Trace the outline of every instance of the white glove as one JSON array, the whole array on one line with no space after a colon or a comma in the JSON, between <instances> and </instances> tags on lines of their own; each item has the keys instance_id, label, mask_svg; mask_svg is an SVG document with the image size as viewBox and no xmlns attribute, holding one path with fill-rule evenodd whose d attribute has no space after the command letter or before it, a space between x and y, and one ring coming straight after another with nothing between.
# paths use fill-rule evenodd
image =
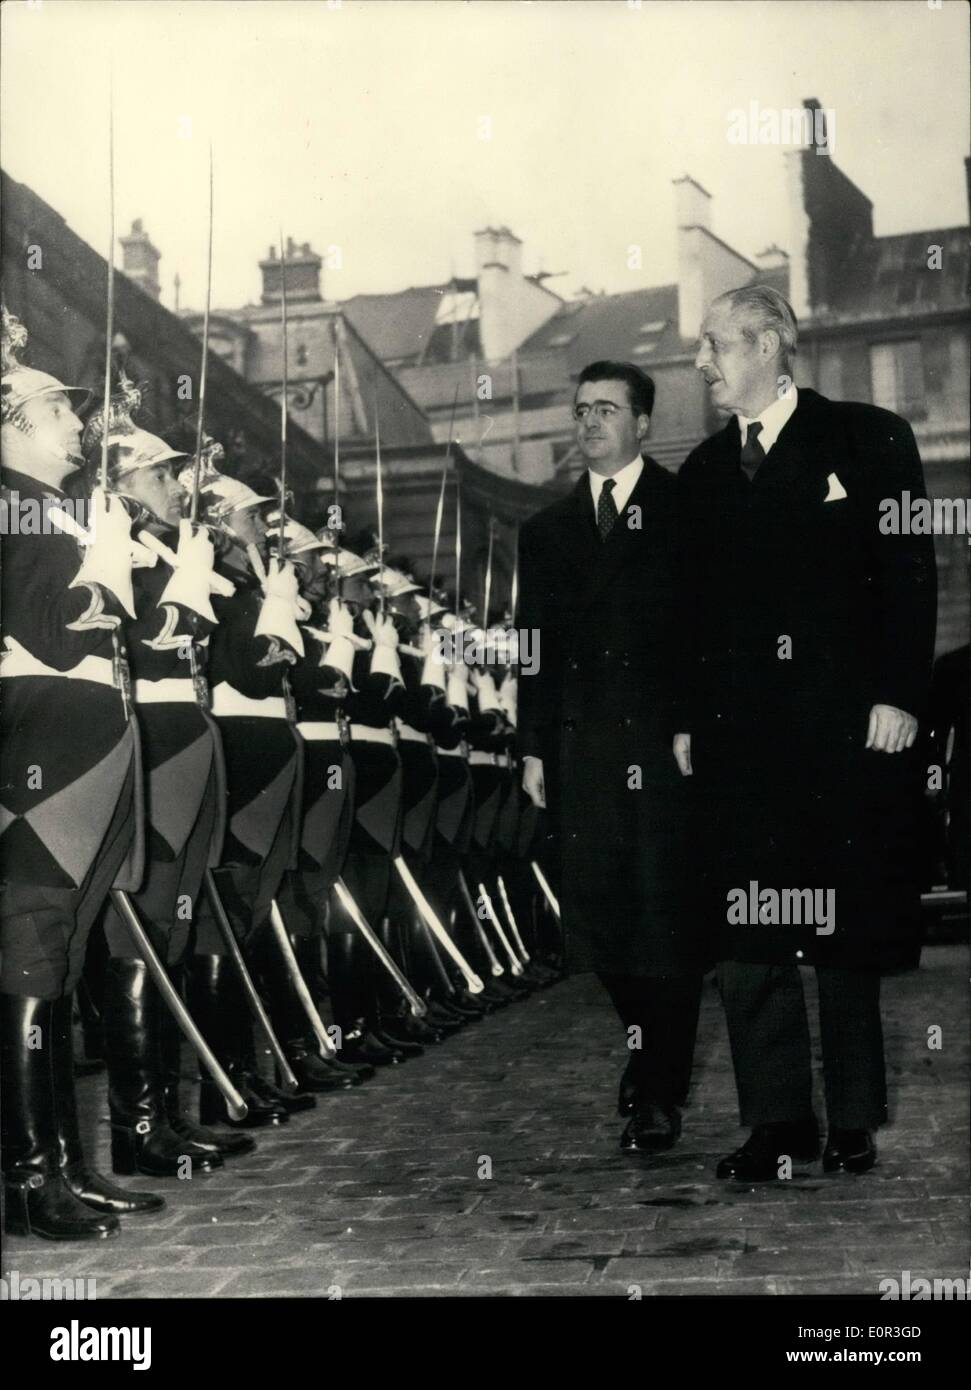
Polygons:
<instances>
[{"instance_id":1,"label":"white glove","mask_svg":"<svg viewBox=\"0 0 971 1390\"><path fill-rule=\"evenodd\" d=\"M499 698L500 704L510 724L515 728L517 723L518 682L513 670L508 670L505 675L499 690Z\"/></svg>"},{"instance_id":2,"label":"white glove","mask_svg":"<svg viewBox=\"0 0 971 1390\"><path fill-rule=\"evenodd\" d=\"M100 485L93 489L89 510L91 540L85 547L81 567L69 587L90 584L100 585L113 595L131 617L135 617L131 572L133 542L131 536L131 519L120 498L107 495Z\"/></svg>"},{"instance_id":3,"label":"white glove","mask_svg":"<svg viewBox=\"0 0 971 1390\"><path fill-rule=\"evenodd\" d=\"M488 671L482 672L473 669L472 676L472 683L476 693L479 712L483 714L496 711L502 712L502 708L493 677Z\"/></svg>"},{"instance_id":4,"label":"white glove","mask_svg":"<svg viewBox=\"0 0 971 1390\"><path fill-rule=\"evenodd\" d=\"M390 615L376 616L368 609L363 611L363 619L372 637L374 644L370 666L370 673L387 675L395 682L403 684L400 660L397 649L399 642L398 634Z\"/></svg>"},{"instance_id":5,"label":"white glove","mask_svg":"<svg viewBox=\"0 0 971 1390\"><path fill-rule=\"evenodd\" d=\"M434 635L430 625L422 625L420 645L424 658L420 681L421 685L434 687L444 692L446 685L446 673L441 651L441 645Z\"/></svg>"},{"instance_id":6,"label":"white glove","mask_svg":"<svg viewBox=\"0 0 971 1390\"><path fill-rule=\"evenodd\" d=\"M462 661L461 662L449 668L447 683L446 701L448 705L462 710L468 715L469 709L468 669Z\"/></svg>"},{"instance_id":7,"label":"white glove","mask_svg":"<svg viewBox=\"0 0 971 1390\"><path fill-rule=\"evenodd\" d=\"M270 561L263 587L265 595L255 630L255 636L274 637L288 644L302 657L304 653L303 639L297 624L298 581L292 563L274 558Z\"/></svg>"},{"instance_id":8,"label":"white glove","mask_svg":"<svg viewBox=\"0 0 971 1390\"><path fill-rule=\"evenodd\" d=\"M352 690L354 688L352 679L355 650L355 645L353 641L354 619L351 613L339 599L332 597L329 602L328 627L333 639L328 646L321 663L335 668L345 676Z\"/></svg>"},{"instance_id":9,"label":"white glove","mask_svg":"<svg viewBox=\"0 0 971 1390\"><path fill-rule=\"evenodd\" d=\"M210 601L214 554L214 549L206 529L200 528L194 535L191 521L184 519L179 522L179 537L175 566L158 603L178 603L191 610L207 621L215 624L217 620Z\"/></svg>"}]
</instances>

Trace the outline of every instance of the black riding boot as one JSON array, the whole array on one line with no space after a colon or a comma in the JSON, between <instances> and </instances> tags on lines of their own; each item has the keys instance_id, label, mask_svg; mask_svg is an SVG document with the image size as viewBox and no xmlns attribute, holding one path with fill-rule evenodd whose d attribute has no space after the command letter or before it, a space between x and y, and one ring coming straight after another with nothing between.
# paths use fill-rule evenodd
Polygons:
<instances>
[{"instance_id":1,"label":"black riding boot","mask_svg":"<svg viewBox=\"0 0 971 1390\"><path fill-rule=\"evenodd\" d=\"M333 1016L341 1034L340 1061L357 1065L384 1066L402 1062L406 1059L400 1050L389 1047L374 1035L369 1022L374 1013L373 980L370 970L371 949L356 930L352 932L333 931L328 938L328 968Z\"/></svg>"},{"instance_id":2,"label":"black riding boot","mask_svg":"<svg viewBox=\"0 0 971 1390\"><path fill-rule=\"evenodd\" d=\"M2 1126L0 1136L5 1193L5 1231L12 1235L34 1235L55 1240L100 1239L118 1231L118 1217L94 1211L67 1188L61 1168L54 1093L54 1051L58 1043L52 1001L5 994L0 996L0 1065L3 1077ZM60 1077L67 1071L73 1086L72 1055L69 1050L67 1065L61 1060L57 1069Z\"/></svg>"},{"instance_id":3,"label":"black riding boot","mask_svg":"<svg viewBox=\"0 0 971 1390\"><path fill-rule=\"evenodd\" d=\"M256 933L248 952L250 963L266 1004L272 1026L302 1092L310 1095L349 1088L365 1080L365 1069L342 1065L320 1056L319 1046L284 957L269 927L265 925ZM290 937L302 978L307 984L307 976L301 966L310 964L305 943L308 938ZM296 1108L311 1108L305 1102ZM368 1069L367 1074L373 1075L373 1069Z\"/></svg>"},{"instance_id":4,"label":"black riding boot","mask_svg":"<svg viewBox=\"0 0 971 1390\"><path fill-rule=\"evenodd\" d=\"M182 1109L180 1096L182 1033L174 1017L168 1009L163 1009L161 1019L161 1059L165 1112L172 1129L181 1137L209 1152L228 1156L239 1156L253 1151L257 1145L250 1135L196 1125ZM181 994L185 971L181 965L168 969L175 989Z\"/></svg>"},{"instance_id":5,"label":"black riding boot","mask_svg":"<svg viewBox=\"0 0 971 1390\"><path fill-rule=\"evenodd\" d=\"M111 1154L113 1172L124 1174L143 1173L154 1176L183 1177L185 1160L190 1159L193 1172L207 1172L222 1165L222 1158L181 1137L171 1126L166 1115L160 1040L160 1015L163 1004L145 963L141 959L111 958L107 967L104 1011L106 1056L109 1078L109 1104L112 1128Z\"/></svg>"},{"instance_id":6,"label":"black riding boot","mask_svg":"<svg viewBox=\"0 0 971 1390\"><path fill-rule=\"evenodd\" d=\"M128 1190L112 1182L86 1163L81 1144L74 1086L74 1068L72 1050L72 1002L69 996L54 1002L53 1008L53 1025L55 1032L53 1055L53 1079L60 1168L65 1185L77 1198L96 1211L117 1216L161 1210L165 1205L165 1199L158 1194Z\"/></svg>"},{"instance_id":7,"label":"black riding boot","mask_svg":"<svg viewBox=\"0 0 971 1390\"><path fill-rule=\"evenodd\" d=\"M200 1088L200 1119L203 1125L221 1124L235 1129L277 1126L288 1122L289 1114L284 1106L263 1100L251 1089L245 1067L245 1037L240 1022L240 1014L245 1005L234 972L235 968L229 957L217 954L191 957L188 976L190 1008L193 1016L219 1061L240 1093L247 1106L247 1115L239 1121L230 1116L223 1096L206 1072L202 1072Z\"/></svg>"}]
</instances>

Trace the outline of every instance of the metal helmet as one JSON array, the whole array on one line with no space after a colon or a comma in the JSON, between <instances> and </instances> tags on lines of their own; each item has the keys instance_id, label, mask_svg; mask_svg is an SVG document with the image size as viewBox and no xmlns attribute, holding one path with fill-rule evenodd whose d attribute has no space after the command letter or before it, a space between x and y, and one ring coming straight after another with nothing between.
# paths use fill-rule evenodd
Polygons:
<instances>
[{"instance_id":1,"label":"metal helmet","mask_svg":"<svg viewBox=\"0 0 971 1390\"><path fill-rule=\"evenodd\" d=\"M186 458L186 452L172 449L163 439L137 426L132 417L142 404L142 392L123 373L119 379L119 392L109 400L107 427L108 487L117 491L119 482L124 475L133 471ZM105 413L102 406L89 417L82 436L82 449L92 474L97 470L106 430Z\"/></svg>"},{"instance_id":2,"label":"metal helmet","mask_svg":"<svg viewBox=\"0 0 971 1390\"><path fill-rule=\"evenodd\" d=\"M0 306L2 325L0 332L0 421L10 424L29 437L35 433L34 427L22 412L22 407L27 401L45 394L62 393L68 397L75 412L82 410L89 400L91 392L84 388L65 385L49 373L23 365L18 358L28 342L28 333L21 321L4 307ZM76 465L81 461L70 455L72 464Z\"/></svg>"}]
</instances>

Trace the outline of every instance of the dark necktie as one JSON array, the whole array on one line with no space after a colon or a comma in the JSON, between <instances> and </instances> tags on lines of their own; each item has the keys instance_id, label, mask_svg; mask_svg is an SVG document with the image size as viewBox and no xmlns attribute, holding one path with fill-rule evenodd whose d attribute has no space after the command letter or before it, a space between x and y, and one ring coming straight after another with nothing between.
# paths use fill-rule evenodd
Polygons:
<instances>
[{"instance_id":1,"label":"dark necktie","mask_svg":"<svg viewBox=\"0 0 971 1390\"><path fill-rule=\"evenodd\" d=\"M763 427L760 421L754 421L748 425L746 441L741 450L740 457L740 464L749 481L753 481L755 475L767 455L758 438Z\"/></svg>"},{"instance_id":2,"label":"dark necktie","mask_svg":"<svg viewBox=\"0 0 971 1390\"><path fill-rule=\"evenodd\" d=\"M613 479L608 479L603 482L597 506L597 526L601 541L605 541L618 518L618 511L612 493L615 483Z\"/></svg>"}]
</instances>

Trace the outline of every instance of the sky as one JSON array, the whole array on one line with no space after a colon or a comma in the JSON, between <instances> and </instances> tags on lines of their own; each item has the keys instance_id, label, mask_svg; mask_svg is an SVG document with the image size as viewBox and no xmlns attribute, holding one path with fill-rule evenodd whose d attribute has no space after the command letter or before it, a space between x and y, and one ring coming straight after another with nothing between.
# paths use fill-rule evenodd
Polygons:
<instances>
[{"instance_id":1,"label":"sky","mask_svg":"<svg viewBox=\"0 0 971 1390\"><path fill-rule=\"evenodd\" d=\"M204 298L209 142L215 167L213 305L228 307L259 301L259 260L282 233L341 260L325 273L325 295L340 299L474 274L474 231L487 224L508 226L523 240L524 270L566 272L548 285L567 297L583 286L611 292L673 282L677 273L672 179L688 172L712 194L713 231L746 256L790 241L782 148L733 142L727 137L736 110L797 108L810 96L835 113L835 160L872 200L877 234L965 224L969 217L963 160L970 148L968 6L956 0L680 0L676 3L624 0L188 0L6 0L0 11L0 158L7 173L30 186L103 255L108 243L108 71L113 71L116 229L120 235L139 216L161 253L162 300L173 307L173 276L181 276L181 306L200 307Z\"/></svg>"}]
</instances>

